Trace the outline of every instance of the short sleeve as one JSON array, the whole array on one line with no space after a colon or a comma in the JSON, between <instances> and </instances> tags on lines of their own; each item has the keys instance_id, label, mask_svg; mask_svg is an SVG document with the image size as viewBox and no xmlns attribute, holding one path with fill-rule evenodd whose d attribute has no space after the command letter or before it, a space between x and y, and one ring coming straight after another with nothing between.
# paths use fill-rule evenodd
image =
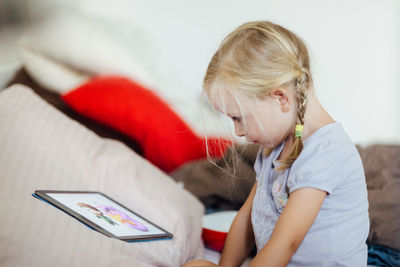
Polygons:
<instances>
[{"instance_id":1,"label":"short sleeve","mask_svg":"<svg viewBox=\"0 0 400 267\"><path fill-rule=\"evenodd\" d=\"M310 187L325 191L329 194L332 194L336 188L342 184L356 173L358 173L363 170L362 164L358 154L353 145L341 145L325 144L322 146L306 149L302 151L298 159L293 164L288 178L287 185L290 193L300 188Z\"/></svg>"},{"instance_id":2,"label":"short sleeve","mask_svg":"<svg viewBox=\"0 0 400 267\"><path fill-rule=\"evenodd\" d=\"M324 169L320 168L322 169L311 171L305 171L291 172L288 179L287 186L289 190L289 194L296 190L302 188L308 187L315 188L320 190L325 191L329 194L331 194L333 190L339 182L340 177L336 176L336 177L332 176L330 169Z\"/></svg>"}]
</instances>

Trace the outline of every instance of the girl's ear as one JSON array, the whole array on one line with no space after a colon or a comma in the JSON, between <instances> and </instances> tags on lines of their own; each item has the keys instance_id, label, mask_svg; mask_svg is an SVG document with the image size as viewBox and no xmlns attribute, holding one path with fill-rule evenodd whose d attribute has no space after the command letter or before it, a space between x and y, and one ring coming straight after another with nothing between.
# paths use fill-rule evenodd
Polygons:
<instances>
[{"instance_id":1,"label":"girl's ear","mask_svg":"<svg viewBox=\"0 0 400 267\"><path fill-rule=\"evenodd\" d=\"M278 89L274 89L270 94L270 97L278 103L280 107L283 112L286 112L290 110L290 104L289 91L285 88L276 88Z\"/></svg>"}]
</instances>

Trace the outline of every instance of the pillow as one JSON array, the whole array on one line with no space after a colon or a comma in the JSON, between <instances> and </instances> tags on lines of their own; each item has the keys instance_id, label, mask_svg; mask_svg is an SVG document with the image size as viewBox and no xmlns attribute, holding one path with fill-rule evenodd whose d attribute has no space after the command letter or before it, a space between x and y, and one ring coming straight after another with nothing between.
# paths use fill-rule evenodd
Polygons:
<instances>
[{"instance_id":1,"label":"pillow","mask_svg":"<svg viewBox=\"0 0 400 267\"><path fill-rule=\"evenodd\" d=\"M21 67L21 62L17 61L15 62L2 62L2 64L0 66L0 90L6 87L16 74Z\"/></svg>"},{"instance_id":2,"label":"pillow","mask_svg":"<svg viewBox=\"0 0 400 267\"><path fill-rule=\"evenodd\" d=\"M367 183L369 204L370 230L368 238L369 243L374 244L385 245L400 252L400 145L380 144L374 144L364 148L357 145L357 147L363 162Z\"/></svg>"},{"instance_id":3,"label":"pillow","mask_svg":"<svg viewBox=\"0 0 400 267\"><path fill-rule=\"evenodd\" d=\"M155 88L156 81L151 69L156 56L156 49L150 49L152 42L139 28L133 26L125 27L122 22L107 20L88 16L74 9L56 10L41 20L36 22L24 32L18 42L22 51L28 50L75 71L89 75L98 74L118 74L130 77L151 88ZM32 76L41 80L48 80L52 86L48 88L59 92L65 85L55 77L49 76L48 71L57 72L61 70L56 66L54 71L50 70L53 66L47 65L46 71L35 71ZM24 56L27 65L31 65L32 58ZM56 87L59 82L61 87ZM29 72L33 69L28 67Z\"/></svg>"},{"instance_id":4,"label":"pillow","mask_svg":"<svg viewBox=\"0 0 400 267\"><path fill-rule=\"evenodd\" d=\"M207 157L206 147L202 138L198 137L182 119L160 98L156 94L137 83L124 77L112 76L96 77L86 83L62 96L63 100L76 111L82 114L114 128L131 137L140 145L145 158L166 172L170 172L186 162ZM222 156L229 145L229 141L217 138L208 138L208 147L210 155L214 157Z\"/></svg>"},{"instance_id":5,"label":"pillow","mask_svg":"<svg viewBox=\"0 0 400 267\"><path fill-rule=\"evenodd\" d=\"M0 217L0 266L167 266L180 266L187 261L203 257L204 248L201 239L203 207L195 197L180 187L169 177L121 143L110 139L103 139L63 114L42 100L28 88L21 85L15 85L0 92L0 174L0 209L4 215ZM172 240L129 243L107 237L89 228L57 209L32 197L32 193L38 189L101 191L175 235Z\"/></svg>"},{"instance_id":6,"label":"pillow","mask_svg":"<svg viewBox=\"0 0 400 267\"><path fill-rule=\"evenodd\" d=\"M37 82L40 86L49 90L56 93L61 94L70 90L81 84L88 79L89 79L90 75L86 73L79 72L42 55L42 54L35 52L23 47L20 48L20 53L24 63L25 70L29 73L31 78Z\"/></svg>"}]
</instances>

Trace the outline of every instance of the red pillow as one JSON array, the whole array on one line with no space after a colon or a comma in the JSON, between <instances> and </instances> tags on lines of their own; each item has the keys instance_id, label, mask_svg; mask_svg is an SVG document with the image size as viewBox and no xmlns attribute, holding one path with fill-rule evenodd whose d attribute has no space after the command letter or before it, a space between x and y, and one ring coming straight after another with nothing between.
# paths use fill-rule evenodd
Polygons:
<instances>
[{"instance_id":1,"label":"red pillow","mask_svg":"<svg viewBox=\"0 0 400 267\"><path fill-rule=\"evenodd\" d=\"M82 115L89 117L116 129L137 141L142 149L144 157L164 171L170 172L184 163L193 160L205 158L206 152L204 139L197 136L181 118L161 99L156 94L127 78L115 76L102 76L94 78L75 89L62 95L63 100L72 108ZM230 145L229 141L218 138L208 138L210 156L220 157Z\"/></svg>"}]
</instances>

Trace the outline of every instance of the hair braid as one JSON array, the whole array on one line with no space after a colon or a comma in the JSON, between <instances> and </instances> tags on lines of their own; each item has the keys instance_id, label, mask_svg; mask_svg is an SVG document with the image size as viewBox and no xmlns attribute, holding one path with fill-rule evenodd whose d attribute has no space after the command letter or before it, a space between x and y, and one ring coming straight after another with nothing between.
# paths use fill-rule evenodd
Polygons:
<instances>
[{"instance_id":1,"label":"hair braid","mask_svg":"<svg viewBox=\"0 0 400 267\"><path fill-rule=\"evenodd\" d=\"M307 75L305 69L302 68L301 71L300 77L296 78L296 92L298 108L298 113L297 124L305 125L304 124L304 117L306 109L307 98L306 93L306 85Z\"/></svg>"},{"instance_id":2,"label":"hair braid","mask_svg":"<svg viewBox=\"0 0 400 267\"><path fill-rule=\"evenodd\" d=\"M295 78L295 84L297 104L298 109L297 114L296 124L304 125L304 118L306 110L307 98L306 90L308 85L309 80L307 71L303 68L301 68L299 77ZM276 169L283 170L291 166L293 162L297 159L303 148L302 137L296 137L294 143L292 150L289 156L285 159L281 161L283 163Z\"/></svg>"}]
</instances>

